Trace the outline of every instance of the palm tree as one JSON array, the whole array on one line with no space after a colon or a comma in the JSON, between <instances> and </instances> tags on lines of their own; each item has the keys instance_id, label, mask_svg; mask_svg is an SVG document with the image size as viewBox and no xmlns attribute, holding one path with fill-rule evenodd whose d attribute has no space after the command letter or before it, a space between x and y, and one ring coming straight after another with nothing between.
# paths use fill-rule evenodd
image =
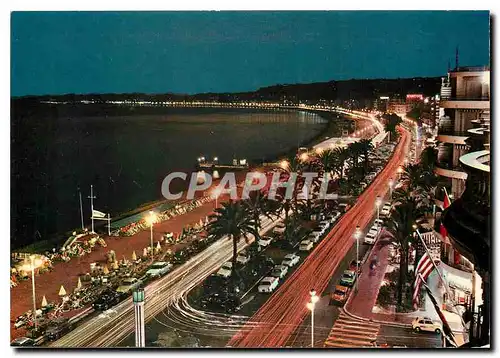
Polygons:
<instances>
[{"instance_id":1,"label":"palm tree","mask_svg":"<svg viewBox=\"0 0 500 358\"><path fill-rule=\"evenodd\" d=\"M264 197L260 191L250 193L249 198L243 201L243 204L251 215L252 215L254 223L254 229L257 233L256 240L260 238L260 236L258 233L261 227L261 215L264 215L272 219L273 209L270 204L270 200Z\"/></svg>"},{"instance_id":2,"label":"palm tree","mask_svg":"<svg viewBox=\"0 0 500 358\"><path fill-rule=\"evenodd\" d=\"M370 153L373 149L373 145L370 139L363 139L358 142L359 144L359 149L362 155L363 161L363 175L367 175L366 174L368 170L369 162L369 155Z\"/></svg>"},{"instance_id":3,"label":"palm tree","mask_svg":"<svg viewBox=\"0 0 500 358\"><path fill-rule=\"evenodd\" d=\"M429 171L433 170L435 165L437 162L437 157L438 151L436 148L432 147L429 146L422 150L421 154L420 155L420 163L422 167Z\"/></svg>"},{"instance_id":4,"label":"palm tree","mask_svg":"<svg viewBox=\"0 0 500 358\"><path fill-rule=\"evenodd\" d=\"M240 240L243 236L247 241L247 234L251 234L258 238L258 232L255 221L247 206L244 205L240 202L236 202L231 200L224 203L219 207L215 209L215 213L210 216L211 221L208 226L208 232L218 237L229 236L232 241L233 245L232 268L231 277L233 281L233 290L235 287L236 277L237 251L238 253L237 247Z\"/></svg>"},{"instance_id":5,"label":"palm tree","mask_svg":"<svg viewBox=\"0 0 500 358\"><path fill-rule=\"evenodd\" d=\"M386 222L387 229L392 235L393 241L400 250L400 255L399 274L397 294L397 307L398 309L402 307L403 299L403 294L406 284L406 278L408 269L409 247L412 237L416 220L416 201L409 199L410 200L395 206L390 217Z\"/></svg>"},{"instance_id":6,"label":"palm tree","mask_svg":"<svg viewBox=\"0 0 500 358\"><path fill-rule=\"evenodd\" d=\"M340 180L343 180L344 174L345 165L349 157L349 149L346 147L338 147L333 150L333 152L332 156L334 161L333 168L333 169L337 175L338 175Z\"/></svg>"}]
</instances>

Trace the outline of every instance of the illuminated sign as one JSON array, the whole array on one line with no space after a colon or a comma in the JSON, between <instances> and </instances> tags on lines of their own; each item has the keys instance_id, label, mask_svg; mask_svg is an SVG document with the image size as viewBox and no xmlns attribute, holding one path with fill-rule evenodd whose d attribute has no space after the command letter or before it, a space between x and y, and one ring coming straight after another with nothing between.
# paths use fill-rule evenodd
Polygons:
<instances>
[{"instance_id":1,"label":"illuminated sign","mask_svg":"<svg viewBox=\"0 0 500 358\"><path fill-rule=\"evenodd\" d=\"M380 99L383 100L389 100L389 97L387 96L381 96Z\"/></svg>"},{"instance_id":2,"label":"illuminated sign","mask_svg":"<svg viewBox=\"0 0 500 358\"><path fill-rule=\"evenodd\" d=\"M406 97L407 100L415 100L422 101L424 100L424 96L421 94L407 94Z\"/></svg>"}]
</instances>

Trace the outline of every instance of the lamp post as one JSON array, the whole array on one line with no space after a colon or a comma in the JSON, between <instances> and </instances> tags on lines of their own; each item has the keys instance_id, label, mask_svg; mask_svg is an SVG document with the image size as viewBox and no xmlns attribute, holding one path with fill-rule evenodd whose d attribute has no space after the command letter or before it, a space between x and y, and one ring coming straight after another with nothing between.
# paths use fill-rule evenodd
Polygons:
<instances>
[{"instance_id":1,"label":"lamp post","mask_svg":"<svg viewBox=\"0 0 500 358\"><path fill-rule=\"evenodd\" d=\"M33 298L32 296L33 302L33 318L35 332L37 329L36 310L36 303L35 284L35 276L34 272L35 266L35 255L31 255L30 258L31 267L32 275L32 292Z\"/></svg>"},{"instance_id":2,"label":"lamp post","mask_svg":"<svg viewBox=\"0 0 500 358\"><path fill-rule=\"evenodd\" d=\"M376 199L375 203L377 210L377 219L379 219L379 212L380 206L382 202L381 198L379 197L381 196L377 196Z\"/></svg>"},{"instance_id":3,"label":"lamp post","mask_svg":"<svg viewBox=\"0 0 500 358\"><path fill-rule=\"evenodd\" d=\"M388 183L390 191L390 200L392 200L392 195L394 184L394 182L392 178L390 178Z\"/></svg>"},{"instance_id":4,"label":"lamp post","mask_svg":"<svg viewBox=\"0 0 500 358\"><path fill-rule=\"evenodd\" d=\"M310 291L310 300L307 304L307 308L311 311L311 348L314 348L314 314L315 304L319 301L319 297L316 295L316 291L312 288Z\"/></svg>"},{"instance_id":5,"label":"lamp post","mask_svg":"<svg viewBox=\"0 0 500 358\"><path fill-rule=\"evenodd\" d=\"M149 211L149 215L148 220L150 223L150 231L151 249L151 254L152 260L154 256L154 252L153 233L153 225L156 219L156 216L154 212L153 211Z\"/></svg>"},{"instance_id":6,"label":"lamp post","mask_svg":"<svg viewBox=\"0 0 500 358\"><path fill-rule=\"evenodd\" d=\"M361 230L359 224L356 228L354 235L354 237L356 241L356 275L357 277L359 273L359 240L361 236ZM358 282L359 277L358 276L356 280L355 283L355 290L357 293L358 289Z\"/></svg>"},{"instance_id":7,"label":"lamp post","mask_svg":"<svg viewBox=\"0 0 500 358\"><path fill-rule=\"evenodd\" d=\"M218 197L220 196L221 192L221 191L218 187L213 190L212 197L215 198L215 208L219 207L218 206Z\"/></svg>"}]
</instances>

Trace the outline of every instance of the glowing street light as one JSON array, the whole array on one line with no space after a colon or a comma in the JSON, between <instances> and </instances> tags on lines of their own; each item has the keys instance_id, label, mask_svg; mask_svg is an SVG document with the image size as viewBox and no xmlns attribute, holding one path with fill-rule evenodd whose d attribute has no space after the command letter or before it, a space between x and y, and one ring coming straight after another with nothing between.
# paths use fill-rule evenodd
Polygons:
<instances>
[{"instance_id":1,"label":"glowing street light","mask_svg":"<svg viewBox=\"0 0 500 358\"><path fill-rule=\"evenodd\" d=\"M392 201L392 194L394 186L394 182L392 178L390 178L388 183L390 190L390 198Z\"/></svg>"},{"instance_id":2,"label":"glowing street light","mask_svg":"<svg viewBox=\"0 0 500 358\"><path fill-rule=\"evenodd\" d=\"M286 170L288 168L289 162L286 160L282 160L280 163L280 167Z\"/></svg>"},{"instance_id":3,"label":"glowing street light","mask_svg":"<svg viewBox=\"0 0 500 358\"><path fill-rule=\"evenodd\" d=\"M316 291L312 288L310 291L310 301L306 304L307 308L311 311L311 348L315 347L314 346L314 314L315 304L319 301L319 297L316 295Z\"/></svg>"},{"instance_id":4,"label":"glowing street light","mask_svg":"<svg viewBox=\"0 0 500 358\"><path fill-rule=\"evenodd\" d=\"M379 219L379 211L381 210L379 210L382 203L382 201L380 197L381 196L377 196L375 202L375 203L377 210L377 219Z\"/></svg>"},{"instance_id":5,"label":"glowing street light","mask_svg":"<svg viewBox=\"0 0 500 358\"><path fill-rule=\"evenodd\" d=\"M218 206L218 197L219 197L221 193L221 189L218 187L216 187L212 192L212 197L215 198L215 208L219 207Z\"/></svg>"},{"instance_id":6,"label":"glowing street light","mask_svg":"<svg viewBox=\"0 0 500 358\"><path fill-rule=\"evenodd\" d=\"M37 311L36 306L35 280L34 269L42 265L43 261L35 255L30 255L30 264L26 264L21 267L21 270L26 271L31 270L32 276L32 290L33 312L33 320L34 326L35 332L37 328L36 311Z\"/></svg>"},{"instance_id":7,"label":"glowing street light","mask_svg":"<svg viewBox=\"0 0 500 358\"><path fill-rule=\"evenodd\" d=\"M359 274L359 240L361 237L361 230L359 225L358 224L354 233L354 237L356 241L356 274L355 289L357 292L358 288L358 279L357 275Z\"/></svg>"},{"instance_id":8,"label":"glowing street light","mask_svg":"<svg viewBox=\"0 0 500 358\"><path fill-rule=\"evenodd\" d=\"M302 153L300 156L301 161L307 161L309 157L307 153Z\"/></svg>"},{"instance_id":9,"label":"glowing street light","mask_svg":"<svg viewBox=\"0 0 500 358\"><path fill-rule=\"evenodd\" d=\"M156 221L157 220L157 216L154 211L149 211L149 215L147 218L147 220L150 225L150 231L151 249L151 254L153 260L154 251L153 236L153 225Z\"/></svg>"}]
</instances>

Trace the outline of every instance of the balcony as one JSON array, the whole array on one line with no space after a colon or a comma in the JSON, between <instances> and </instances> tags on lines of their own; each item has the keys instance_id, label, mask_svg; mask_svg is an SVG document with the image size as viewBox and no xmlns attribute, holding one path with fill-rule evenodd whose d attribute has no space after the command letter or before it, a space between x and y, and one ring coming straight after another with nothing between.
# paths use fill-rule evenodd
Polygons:
<instances>
[{"instance_id":1,"label":"balcony","mask_svg":"<svg viewBox=\"0 0 500 358\"><path fill-rule=\"evenodd\" d=\"M451 129L452 130L449 129L439 128L437 138L437 140L444 143L459 144L463 144L463 145L467 144L466 141L471 135L468 131L455 131Z\"/></svg>"},{"instance_id":2,"label":"balcony","mask_svg":"<svg viewBox=\"0 0 500 358\"><path fill-rule=\"evenodd\" d=\"M440 102L440 108L461 109L476 109L483 110L490 109L490 96L476 96L472 97L462 96L455 96L450 98L444 99Z\"/></svg>"},{"instance_id":3,"label":"balcony","mask_svg":"<svg viewBox=\"0 0 500 358\"><path fill-rule=\"evenodd\" d=\"M466 180L467 178L467 174L462 168L458 167L449 166L444 163L437 163L434 169L435 174L445 177Z\"/></svg>"}]
</instances>

